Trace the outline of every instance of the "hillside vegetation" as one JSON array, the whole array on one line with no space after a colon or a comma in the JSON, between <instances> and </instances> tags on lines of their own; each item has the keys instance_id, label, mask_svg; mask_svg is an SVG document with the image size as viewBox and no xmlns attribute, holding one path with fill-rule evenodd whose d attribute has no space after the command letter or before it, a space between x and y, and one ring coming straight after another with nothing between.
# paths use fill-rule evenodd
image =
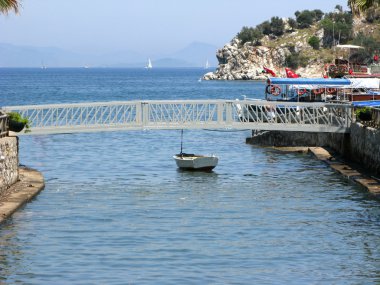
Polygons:
<instances>
[{"instance_id":1,"label":"hillside vegetation","mask_svg":"<svg viewBox=\"0 0 380 285\"><path fill-rule=\"evenodd\" d=\"M292 52L286 59L284 64L292 68L305 67L309 61L321 59L325 62L331 62L333 55L331 49L338 44L346 44L350 43L363 46L365 50L361 51L361 57L363 60L370 61L374 52L380 48L380 6L377 4L367 10L361 18L354 19L352 13L348 11L344 12L341 6L337 6L334 12L325 14L320 10L307 10L295 12L295 18L282 19L278 17L272 17L270 21L266 21L254 27L245 27L236 35L242 46L248 41L255 46L265 46L270 47L285 46L289 47ZM297 43L303 41L308 43L312 49L305 49L301 51L296 51Z\"/></svg>"},{"instance_id":2,"label":"hillside vegetation","mask_svg":"<svg viewBox=\"0 0 380 285\"><path fill-rule=\"evenodd\" d=\"M356 60L366 63L371 63L374 54L380 52L380 4L375 0L365 11L354 15L351 11L345 11L338 4L333 12L325 13L318 9L312 10L296 11L293 18L284 18L274 17L254 27L244 27L229 44L218 50L216 55L219 62L218 68L214 73L206 75L204 79L261 79L263 66L273 69L277 73L282 73L284 67L289 67L306 76L321 76L324 64L330 63L343 51L336 48L337 44L351 44L363 46L364 49L357 50L354 56Z\"/></svg>"}]
</instances>

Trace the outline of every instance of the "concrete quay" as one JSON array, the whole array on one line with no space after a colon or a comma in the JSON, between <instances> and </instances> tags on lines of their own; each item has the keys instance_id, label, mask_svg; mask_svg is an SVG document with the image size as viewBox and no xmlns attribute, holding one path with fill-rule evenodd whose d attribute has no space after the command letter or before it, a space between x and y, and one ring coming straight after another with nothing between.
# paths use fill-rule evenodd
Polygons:
<instances>
[{"instance_id":1,"label":"concrete quay","mask_svg":"<svg viewBox=\"0 0 380 285\"><path fill-rule=\"evenodd\" d=\"M332 169L340 174L344 177L353 182L361 186L369 192L373 196L378 199L380 199L380 180L368 175L356 167L338 159L326 149L322 147L273 147L273 148L281 151L294 152L311 153L316 158L320 160L329 165Z\"/></svg>"},{"instance_id":2,"label":"concrete quay","mask_svg":"<svg viewBox=\"0 0 380 285\"><path fill-rule=\"evenodd\" d=\"M10 186L6 191L2 192L0 198L0 224L10 217L11 217L13 213L30 201L43 190L45 185L43 177L41 173L36 170L24 167L19 167L19 180L15 183Z\"/></svg>"},{"instance_id":3,"label":"concrete quay","mask_svg":"<svg viewBox=\"0 0 380 285\"><path fill-rule=\"evenodd\" d=\"M365 174L361 171L343 162L337 160L325 149L321 147L310 147L309 151L314 154L315 157L324 162L328 164L334 170L342 175L346 178L358 184L367 189L369 193L370 193L377 198L380 198L380 180L374 178Z\"/></svg>"}]
</instances>

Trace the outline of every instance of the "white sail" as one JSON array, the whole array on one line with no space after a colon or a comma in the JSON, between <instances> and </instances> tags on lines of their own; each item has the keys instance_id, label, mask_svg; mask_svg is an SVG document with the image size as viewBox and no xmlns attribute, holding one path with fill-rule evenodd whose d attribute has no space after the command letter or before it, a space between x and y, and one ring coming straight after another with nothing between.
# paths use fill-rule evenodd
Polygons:
<instances>
[{"instance_id":1,"label":"white sail","mask_svg":"<svg viewBox=\"0 0 380 285\"><path fill-rule=\"evenodd\" d=\"M148 59L148 63L146 67L147 69L151 69L152 68L152 64L150 58Z\"/></svg>"}]
</instances>

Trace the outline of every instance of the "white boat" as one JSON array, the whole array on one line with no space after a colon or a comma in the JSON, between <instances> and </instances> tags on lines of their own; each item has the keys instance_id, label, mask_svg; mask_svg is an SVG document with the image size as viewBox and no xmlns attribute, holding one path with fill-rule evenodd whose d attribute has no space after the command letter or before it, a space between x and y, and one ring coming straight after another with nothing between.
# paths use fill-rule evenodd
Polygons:
<instances>
[{"instance_id":1,"label":"white boat","mask_svg":"<svg viewBox=\"0 0 380 285\"><path fill-rule=\"evenodd\" d=\"M146 67L144 68L151 69L152 69L152 64L150 58L148 59L148 63Z\"/></svg>"},{"instance_id":2,"label":"white boat","mask_svg":"<svg viewBox=\"0 0 380 285\"><path fill-rule=\"evenodd\" d=\"M189 170L210 171L217 166L218 162L218 157L214 155L209 156L193 154L180 153L173 156L174 160L175 160L177 165L180 169Z\"/></svg>"},{"instance_id":3,"label":"white boat","mask_svg":"<svg viewBox=\"0 0 380 285\"><path fill-rule=\"evenodd\" d=\"M210 68L210 64L209 64L208 60L206 60L205 69L209 69Z\"/></svg>"},{"instance_id":4,"label":"white boat","mask_svg":"<svg viewBox=\"0 0 380 285\"><path fill-rule=\"evenodd\" d=\"M210 171L217 166L218 161L218 157L214 155L207 156L203 155L192 154L184 153L183 150L183 130L181 130L181 149L180 153L173 156L173 157L176 162L177 166L181 169L185 170L202 171Z\"/></svg>"}]
</instances>

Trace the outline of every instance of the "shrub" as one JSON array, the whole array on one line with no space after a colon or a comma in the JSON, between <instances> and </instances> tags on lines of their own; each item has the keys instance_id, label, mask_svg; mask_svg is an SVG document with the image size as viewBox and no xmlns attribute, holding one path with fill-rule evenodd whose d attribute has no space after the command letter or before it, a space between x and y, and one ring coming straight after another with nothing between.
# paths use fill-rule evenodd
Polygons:
<instances>
[{"instance_id":1,"label":"shrub","mask_svg":"<svg viewBox=\"0 0 380 285\"><path fill-rule=\"evenodd\" d=\"M319 50L320 46L320 42L318 37L314 36L313 36L309 38L308 43L314 50Z\"/></svg>"},{"instance_id":2,"label":"shrub","mask_svg":"<svg viewBox=\"0 0 380 285\"><path fill-rule=\"evenodd\" d=\"M362 121L368 121L372 120L372 113L371 108L367 107L363 107L355 110L355 112L356 118Z\"/></svg>"},{"instance_id":3,"label":"shrub","mask_svg":"<svg viewBox=\"0 0 380 285\"><path fill-rule=\"evenodd\" d=\"M19 113L15 112L9 112L7 114L10 120L24 124L25 128L25 132L30 132L30 123L28 118L24 117L22 117Z\"/></svg>"},{"instance_id":4,"label":"shrub","mask_svg":"<svg viewBox=\"0 0 380 285\"><path fill-rule=\"evenodd\" d=\"M301 66L304 67L306 67L308 63L308 58L304 56L303 56L299 53L293 53L285 57L285 65L283 66L286 66L292 69L296 69Z\"/></svg>"}]
</instances>

